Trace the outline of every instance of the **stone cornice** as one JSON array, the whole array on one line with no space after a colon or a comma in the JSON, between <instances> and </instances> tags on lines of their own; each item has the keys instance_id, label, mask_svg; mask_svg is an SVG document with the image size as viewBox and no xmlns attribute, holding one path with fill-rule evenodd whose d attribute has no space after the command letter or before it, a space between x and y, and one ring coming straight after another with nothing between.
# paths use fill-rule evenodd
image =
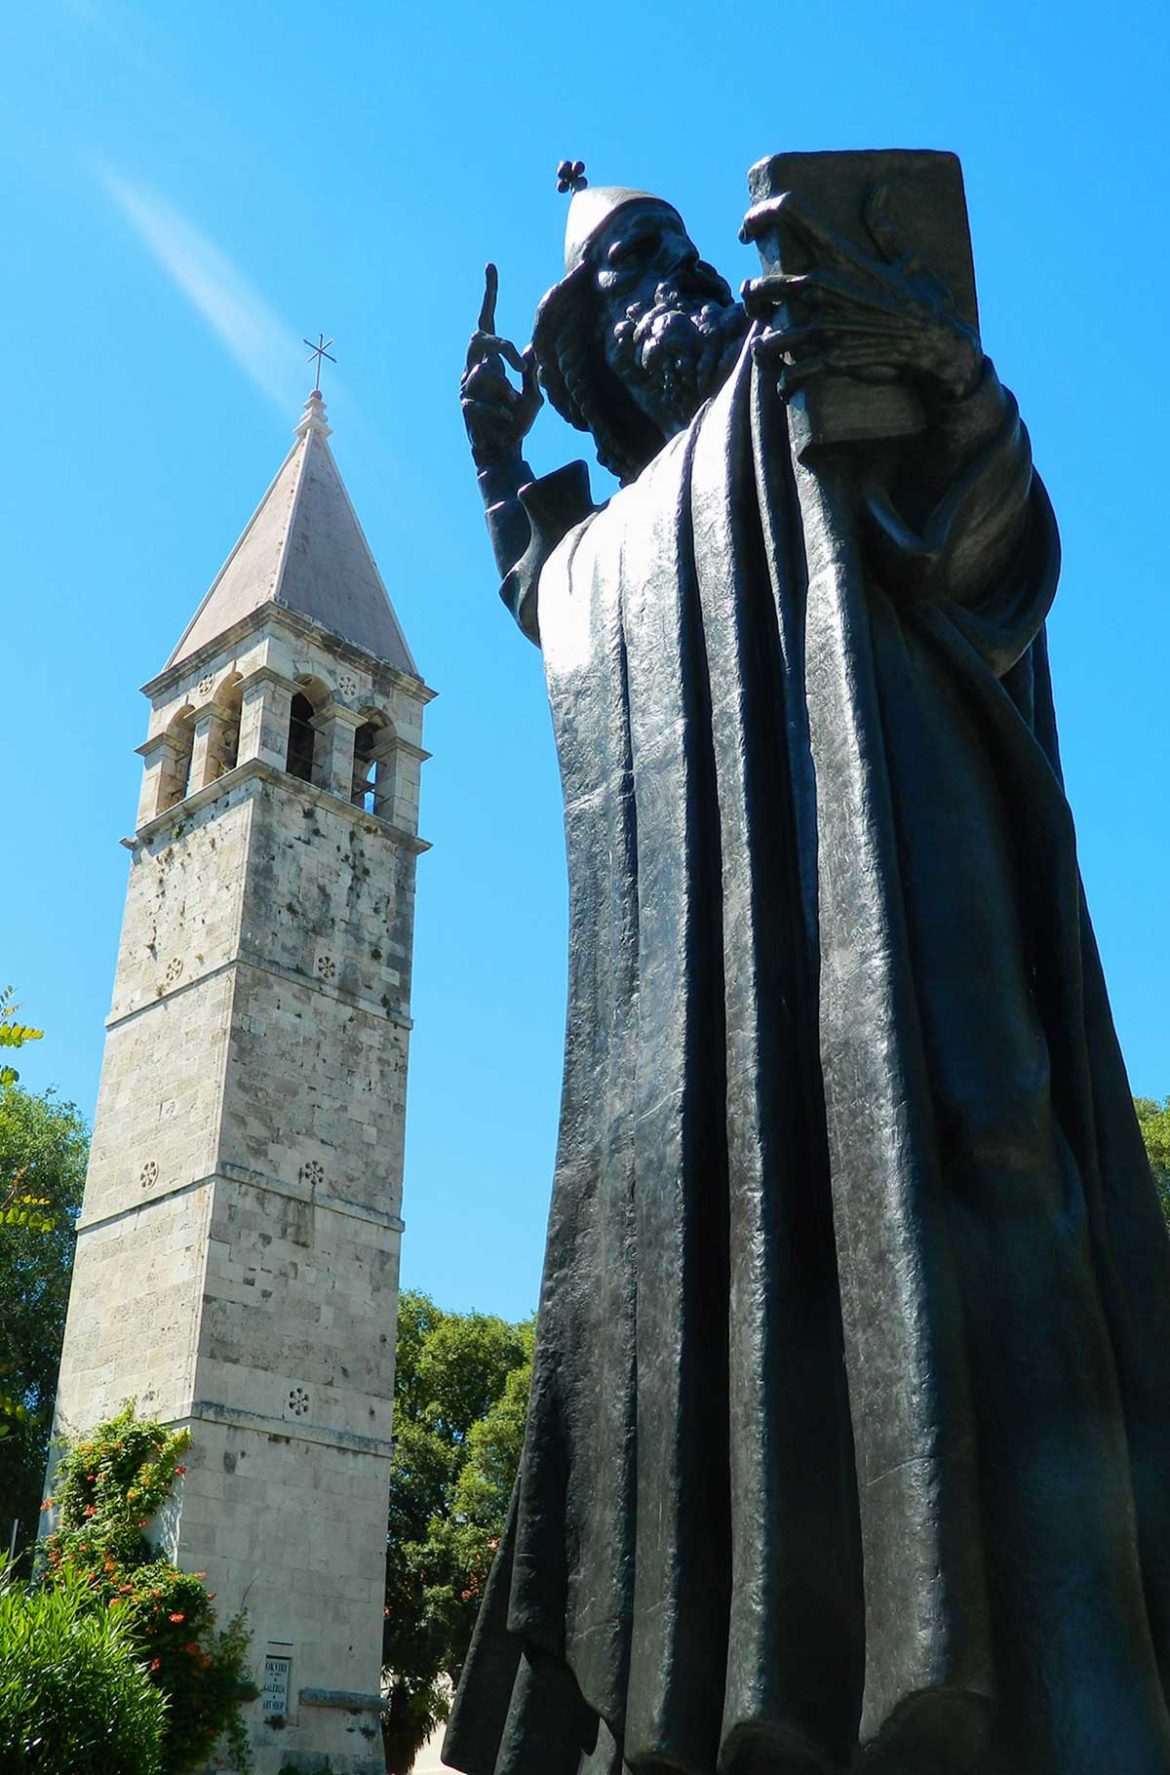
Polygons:
<instances>
[{"instance_id":1,"label":"stone cornice","mask_svg":"<svg viewBox=\"0 0 1170 1775\"><path fill-rule=\"evenodd\" d=\"M292 776L260 759L249 759L142 824L133 835L122 839L123 845L132 850L172 828L183 825L190 817L225 794L253 779L265 781L302 800L308 799L332 813L341 815L371 833L380 833L407 851L420 855L432 847L429 842L310 782Z\"/></svg>"},{"instance_id":2,"label":"stone cornice","mask_svg":"<svg viewBox=\"0 0 1170 1775\"><path fill-rule=\"evenodd\" d=\"M300 1688L299 1701L302 1706L326 1707L352 1712L384 1712L388 1701L380 1695L358 1691L349 1691L314 1688Z\"/></svg>"},{"instance_id":3,"label":"stone cornice","mask_svg":"<svg viewBox=\"0 0 1170 1775\"><path fill-rule=\"evenodd\" d=\"M295 692L299 687L296 679L280 672L268 664L260 664L239 679L239 688L242 695L249 687L266 683L274 683Z\"/></svg>"},{"instance_id":4,"label":"stone cornice","mask_svg":"<svg viewBox=\"0 0 1170 1775\"><path fill-rule=\"evenodd\" d=\"M405 1231L405 1222L399 1215L353 1202L345 1198L325 1194L298 1180L292 1182L228 1162L221 1162L218 1170L195 1179L162 1188L123 1207L79 1221L76 1228L78 1235L123 1221L161 1204L224 1180L315 1207L327 1212L366 1223L400 1235Z\"/></svg>"},{"instance_id":5,"label":"stone cornice","mask_svg":"<svg viewBox=\"0 0 1170 1775\"><path fill-rule=\"evenodd\" d=\"M311 718L310 725L320 732L331 720L338 719L356 729L364 724L364 716L362 712L352 710L337 702L332 702Z\"/></svg>"},{"instance_id":6,"label":"stone cornice","mask_svg":"<svg viewBox=\"0 0 1170 1775\"><path fill-rule=\"evenodd\" d=\"M288 967L241 946L234 954L218 964L181 980L162 995L149 997L118 1015L107 1018L105 1028L109 1032L142 1016L163 1003L172 1003L183 995L237 967L249 967L286 981L291 985L312 990L349 1006L353 1009L408 1031L413 1030L413 1021L405 1011L391 1004L381 1003Z\"/></svg>"},{"instance_id":7,"label":"stone cornice","mask_svg":"<svg viewBox=\"0 0 1170 1775\"><path fill-rule=\"evenodd\" d=\"M164 729L135 748L135 753L144 758L149 758L156 752L162 749L168 749L178 756L184 749L182 742L168 729Z\"/></svg>"},{"instance_id":8,"label":"stone cornice","mask_svg":"<svg viewBox=\"0 0 1170 1775\"><path fill-rule=\"evenodd\" d=\"M393 1451L392 1440L362 1435L351 1431L278 1418L212 1400L193 1401L188 1417L193 1420L237 1425L269 1436L277 1436L293 1441L317 1443L389 1459Z\"/></svg>"},{"instance_id":9,"label":"stone cornice","mask_svg":"<svg viewBox=\"0 0 1170 1775\"><path fill-rule=\"evenodd\" d=\"M222 654L235 652L241 644L271 621L314 645L323 647L337 658L368 672L379 682L399 687L425 705L438 694L422 680L402 671L309 618L274 601L269 601L248 614L218 636L144 684L141 692L153 701L178 684L194 676Z\"/></svg>"}]
</instances>

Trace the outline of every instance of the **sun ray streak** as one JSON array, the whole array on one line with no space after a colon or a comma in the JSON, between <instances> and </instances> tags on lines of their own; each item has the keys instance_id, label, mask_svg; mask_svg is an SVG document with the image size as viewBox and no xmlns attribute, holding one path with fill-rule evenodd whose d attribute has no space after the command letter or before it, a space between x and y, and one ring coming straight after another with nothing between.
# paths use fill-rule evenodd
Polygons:
<instances>
[{"instance_id":1,"label":"sun ray streak","mask_svg":"<svg viewBox=\"0 0 1170 1775\"><path fill-rule=\"evenodd\" d=\"M295 375L299 357L299 338L254 287L230 258L182 213L155 192L102 164L93 168L101 186L153 258L210 327L238 365L267 397L286 412L296 399Z\"/></svg>"}]
</instances>

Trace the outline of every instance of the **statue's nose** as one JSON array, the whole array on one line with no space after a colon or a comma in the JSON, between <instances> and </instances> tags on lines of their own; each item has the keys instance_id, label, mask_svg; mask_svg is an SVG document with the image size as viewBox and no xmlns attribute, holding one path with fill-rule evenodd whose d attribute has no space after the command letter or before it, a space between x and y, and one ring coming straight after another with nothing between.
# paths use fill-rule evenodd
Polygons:
<instances>
[{"instance_id":1,"label":"statue's nose","mask_svg":"<svg viewBox=\"0 0 1170 1775\"><path fill-rule=\"evenodd\" d=\"M660 255L659 274L668 276L677 282L685 283L689 282L699 262L699 256L697 250L688 245L685 250L672 245L670 249Z\"/></svg>"}]
</instances>

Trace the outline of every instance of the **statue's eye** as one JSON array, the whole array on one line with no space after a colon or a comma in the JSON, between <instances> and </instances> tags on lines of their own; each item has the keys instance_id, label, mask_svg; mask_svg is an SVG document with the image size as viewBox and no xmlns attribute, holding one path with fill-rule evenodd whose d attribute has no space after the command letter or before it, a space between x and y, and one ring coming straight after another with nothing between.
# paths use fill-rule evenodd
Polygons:
<instances>
[{"instance_id":1,"label":"statue's eye","mask_svg":"<svg viewBox=\"0 0 1170 1775\"><path fill-rule=\"evenodd\" d=\"M645 262L652 256L656 246L656 237L650 234L644 234L622 241L615 242L606 255L608 263L616 269L630 268Z\"/></svg>"}]
</instances>

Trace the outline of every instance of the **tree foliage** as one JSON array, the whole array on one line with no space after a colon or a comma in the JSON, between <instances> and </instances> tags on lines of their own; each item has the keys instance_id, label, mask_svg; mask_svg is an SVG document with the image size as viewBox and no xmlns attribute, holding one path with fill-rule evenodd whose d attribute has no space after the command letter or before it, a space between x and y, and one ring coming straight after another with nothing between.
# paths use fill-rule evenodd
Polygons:
<instances>
[{"instance_id":1,"label":"tree foliage","mask_svg":"<svg viewBox=\"0 0 1170 1775\"><path fill-rule=\"evenodd\" d=\"M7 1775L153 1775L162 1775L162 1749L167 1707L165 1696L150 1680L126 1622L117 1613L95 1607L90 1588L77 1575L49 1589L28 1586L9 1575L0 1579L0 1766Z\"/></svg>"},{"instance_id":2,"label":"tree foliage","mask_svg":"<svg viewBox=\"0 0 1170 1775\"><path fill-rule=\"evenodd\" d=\"M17 1071L9 1064L0 1064L0 1526L15 1521L28 1538L33 1528L47 1448L72 1261L74 1223L80 1203L87 1153L87 1129L73 1105L56 1103L50 1092L38 1097L19 1089ZM41 1037L42 1031L19 1022L11 986L0 990L0 1050L13 1050Z\"/></svg>"},{"instance_id":3,"label":"tree foliage","mask_svg":"<svg viewBox=\"0 0 1170 1775\"><path fill-rule=\"evenodd\" d=\"M53 1476L59 1528L45 1540L46 1588L83 1586L95 1609L118 1616L146 1665L150 1680L167 1701L161 1767L165 1775L175 1775L204 1764L220 1737L225 1735L237 1770L248 1768L249 1754L240 1708L245 1682L248 1640L241 1617L217 1632L213 1600L200 1573L183 1573L146 1536L152 1518L165 1504L184 1469L180 1459L192 1440L189 1431L172 1432L159 1424L138 1419L132 1405L66 1449Z\"/></svg>"},{"instance_id":4,"label":"tree foliage","mask_svg":"<svg viewBox=\"0 0 1170 1775\"><path fill-rule=\"evenodd\" d=\"M43 1031L17 1022L16 1015L21 1007L13 1001L13 987L8 986L0 990L0 1048L13 1049L20 1048L30 1041L42 1039ZM20 1075L10 1065L0 1065L0 1089L16 1084Z\"/></svg>"},{"instance_id":5,"label":"tree foliage","mask_svg":"<svg viewBox=\"0 0 1170 1775\"><path fill-rule=\"evenodd\" d=\"M88 1153L88 1129L77 1108L47 1092L37 1096L12 1083L0 1089L0 1311L0 1411L7 1397L10 1433L0 1441L0 1526L6 1542L10 1523L16 1519L26 1541L34 1536L46 1461L70 1283L76 1217L80 1206Z\"/></svg>"},{"instance_id":6,"label":"tree foliage","mask_svg":"<svg viewBox=\"0 0 1170 1775\"><path fill-rule=\"evenodd\" d=\"M1170 1096L1162 1102L1145 1098L1135 1098L1134 1102L1141 1130L1159 1193L1164 1215L1170 1229Z\"/></svg>"},{"instance_id":7,"label":"tree foliage","mask_svg":"<svg viewBox=\"0 0 1170 1775\"><path fill-rule=\"evenodd\" d=\"M395 1428L389 1513L384 1661L391 1689L384 1733L390 1775L406 1775L422 1743L445 1714L451 1686L457 1681L490 1565L501 1536L522 1447L534 1334L531 1321L515 1325L489 1315L444 1313L425 1295L407 1292L400 1299L395 1398Z\"/></svg>"}]
</instances>

